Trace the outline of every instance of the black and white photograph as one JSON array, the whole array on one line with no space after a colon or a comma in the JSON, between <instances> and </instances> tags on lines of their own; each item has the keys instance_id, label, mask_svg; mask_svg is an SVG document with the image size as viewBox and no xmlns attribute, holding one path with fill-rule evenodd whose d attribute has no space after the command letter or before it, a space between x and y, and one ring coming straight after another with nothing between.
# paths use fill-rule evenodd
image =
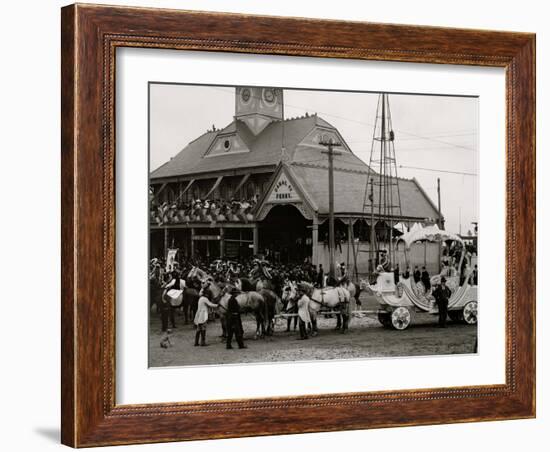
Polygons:
<instances>
[{"instance_id":1,"label":"black and white photograph","mask_svg":"<svg viewBox=\"0 0 550 452\"><path fill-rule=\"evenodd\" d=\"M479 121L479 97L433 93L359 92L280 87L209 85L150 82L148 86L149 112L149 189L147 207L149 227L149 257L148 338L149 367L191 366L473 354L478 353Z\"/></svg>"}]
</instances>

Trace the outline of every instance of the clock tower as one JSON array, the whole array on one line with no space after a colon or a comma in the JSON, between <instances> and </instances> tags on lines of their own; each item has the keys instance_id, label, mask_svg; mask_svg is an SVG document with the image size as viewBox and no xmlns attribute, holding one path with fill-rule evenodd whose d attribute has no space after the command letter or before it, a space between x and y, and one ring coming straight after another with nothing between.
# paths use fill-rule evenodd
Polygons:
<instances>
[{"instance_id":1,"label":"clock tower","mask_svg":"<svg viewBox=\"0 0 550 452\"><path fill-rule=\"evenodd\" d=\"M272 121L279 121L283 119L283 93L282 89L265 87L236 87L235 117L237 120L243 121L254 135L259 135Z\"/></svg>"}]
</instances>

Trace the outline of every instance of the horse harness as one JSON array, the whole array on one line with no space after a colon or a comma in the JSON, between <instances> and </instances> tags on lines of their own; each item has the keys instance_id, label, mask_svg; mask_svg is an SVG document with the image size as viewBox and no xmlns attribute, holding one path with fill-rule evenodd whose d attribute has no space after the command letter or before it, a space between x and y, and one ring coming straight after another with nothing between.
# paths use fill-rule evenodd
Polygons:
<instances>
[{"instance_id":1,"label":"horse harness","mask_svg":"<svg viewBox=\"0 0 550 452\"><path fill-rule=\"evenodd\" d=\"M312 297L310 299L315 302L321 305L322 306L327 306L326 302L324 300L325 293L329 290L336 290L338 295L339 300L339 304L343 304L349 302L346 298L342 287L334 287L333 288L324 290L320 288L321 296L321 300L317 300Z\"/></svg>"}]
</instances>

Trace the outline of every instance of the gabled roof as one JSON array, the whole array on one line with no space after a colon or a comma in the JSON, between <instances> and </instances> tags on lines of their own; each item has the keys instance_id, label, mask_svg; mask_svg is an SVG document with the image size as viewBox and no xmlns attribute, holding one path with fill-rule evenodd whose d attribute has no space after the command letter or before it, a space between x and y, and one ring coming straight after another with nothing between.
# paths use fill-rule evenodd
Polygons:
<instances>
[{"instance_id":1,"label":"gabled roof","mask_svg":"<svg viewBox=\"0 0 550 452\"><path fill-rule=\"evenodd\" d=\"M367 177L376 177L373 172L369 175L368 171L340 169L335 165L334 178L334 205L336 214L351 214L361 212L370 213L370 205L365 210L363 206ZM318 208L318 213L322 215L329 214L328 195L328 168L324 165L293 163L292 169L295 176L301 185L311 198ZM408 218L424 219L438 217L437 209L418 184L416 180L399 178L399 191L401 202L401 217ZM376 204L378 197L378 187L374 184L374 198ZM394 186L394 199L397 199L397 190ZM397 216L397 209L392 212Z\"/></svg>"},{"instance_id":2,"label":"gabled roof","mask_svg":"<svg viewBox=\"0 0 550 452\"><path fill-rule=\"evenodd\" d=\"M311 115L296 118L273 122L266 127L258 136L254 136L243 122L236 119L223 129L206 133L190 143L174 157L151 173L151 180L174 177L182 177L211 172L230 171L236 168L251 168L265 166L276 166L281 160L281 151L284 125L284 144L286 153L290 161L303 162L317 161L327 157L320 153L320 149L300 144L308 134L318 126L331 129L339 135L338 131L328 122L316 115ZM229 152L225 154L207 157L205 155L217 136L222 136L236 132L251 152L235 153ZM346 152L335 158L335 164L350 168L358 165L367 166L351 152Z\"/></svg>"},{"instance_id":3,"label":"gabled roof","mask_svg":"<svg viewBox=\"0 0 550 452\"><path fill-rule=\"evenodd\" d=\"M345 143L338 131L328 122L316 115L311 115L270 123L258 136L254 136L243 122L235 120L221 130L207 132L189 144L173 158L151 173L151 181L161 183L163 178L180 177L184 179L211 172L231 172L236 169L271 166L278 175L277 167L281 165L282 129L284 125L284 142L287 159L288 171L306 194L309 204L322 215L328 214L328 164L326 154L322 154L320 146L306 139L316 127L332 130ZM334 172L335 214L355 214L363 212L370 215L370 209L363 206L367 177L377 177L377 173L369 170L368 166L350 150L342 152L334 157ZM403 179L399 178L399 187L401 202L401 217L415 219L438 218L437 208L415 179ZM204 157L217 136L237 133L251 152L233 153ZM374 192L374 199L378 199L378 188L375 183ZM395 186L393 197L397 200L397 192Z\"/></svg>"}]
</instances>

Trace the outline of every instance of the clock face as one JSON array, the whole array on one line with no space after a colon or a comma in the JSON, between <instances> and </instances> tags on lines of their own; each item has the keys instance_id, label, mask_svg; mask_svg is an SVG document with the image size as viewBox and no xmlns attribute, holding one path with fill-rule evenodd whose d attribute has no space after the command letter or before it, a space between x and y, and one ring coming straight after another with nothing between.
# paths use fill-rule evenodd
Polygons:
<instances>
[{"instance_id":1,"label":"clock face","mask_svg":"<svg viewBox=\"0 0 550 452\"><path fill-rule=\"evenodd\" d=\"M263 96L266 103L271 104L273 104L274 103L276 98L274 90L270 88L266 88L263 92Z\"/></svg>"},{"instance_id":2,"label":"clock face","mask_svg":"<svg viewBox=\"0 0 550 452\"><path fill-rule=\"evenodd\" d=\"M241 92L241 98L244 103L248 103L250 99L251 95L251 92L249 88L244 88Z\"/></svg>"}]
</instances>

